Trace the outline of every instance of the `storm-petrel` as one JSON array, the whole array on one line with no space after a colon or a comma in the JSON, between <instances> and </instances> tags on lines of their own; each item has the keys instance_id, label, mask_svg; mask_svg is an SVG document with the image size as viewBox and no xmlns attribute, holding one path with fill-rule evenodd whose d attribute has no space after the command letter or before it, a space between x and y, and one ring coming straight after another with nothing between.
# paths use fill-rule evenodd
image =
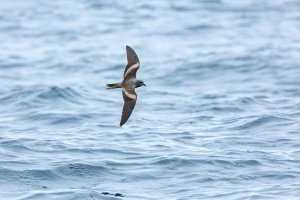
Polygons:
<instances>
[{"instance_id":1,"label":"storm-petrel","mask_svg":"<svg viewBox=\"0 0 300 200\"><path fill-rule=\"evenodd\" d=\"M142 80L137 80L136 77L136 73L139 68L140 64L138 56L132 48L128 46L126 46L127 58L128 63L126 67L124 72L123 81L119 83L106 84L107 88L107 89L122 88L122 92L124 101L124 103L120 125L121 126L126 123L126 122L129 118L135 106L137 98L137 95L135 91L135 88L143 86L146 86Z\"/></svg>"}]
</instances>

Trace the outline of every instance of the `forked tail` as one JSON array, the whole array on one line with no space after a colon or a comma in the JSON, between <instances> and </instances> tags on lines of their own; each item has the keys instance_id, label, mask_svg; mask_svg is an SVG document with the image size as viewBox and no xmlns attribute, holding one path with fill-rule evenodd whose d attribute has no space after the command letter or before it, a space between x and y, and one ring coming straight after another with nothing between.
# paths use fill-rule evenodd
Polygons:
<instances>
[{"instance_id":1,"label":"forked tail","mask_svg":"<svg viewBox=\"0 0 300 200\"><path fill-rule=\"evenodd\" d=\"M108 90L109 89L121 88L121 84L119 83L114 83L110 84L106 84Z\"/></svg>"}]
</instances>

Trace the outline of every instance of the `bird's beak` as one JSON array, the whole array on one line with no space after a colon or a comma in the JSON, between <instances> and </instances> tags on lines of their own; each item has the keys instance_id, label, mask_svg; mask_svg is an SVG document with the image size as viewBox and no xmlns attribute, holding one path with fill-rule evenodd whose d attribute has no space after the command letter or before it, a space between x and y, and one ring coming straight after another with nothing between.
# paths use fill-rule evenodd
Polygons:
<instances>
[{"instance_id":1,"label":"bird's beak","mask_svg":"<svg viewBox=\"0 0 300 200\"><path fill-rule=\"evenodd\" d=\"M143 83L143 84L146 88L146 84Z\"/></svg>"}]
</instances>

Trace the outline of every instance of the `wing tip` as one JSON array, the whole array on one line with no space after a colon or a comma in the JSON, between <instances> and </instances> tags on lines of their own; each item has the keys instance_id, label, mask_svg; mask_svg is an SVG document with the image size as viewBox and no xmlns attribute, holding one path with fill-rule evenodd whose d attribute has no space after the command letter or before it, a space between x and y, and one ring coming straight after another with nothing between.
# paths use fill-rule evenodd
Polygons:
<instances>
[{"instance_id":1,"label":"wing tip","mask_svg":"<svg viewBox=\"0 0 300 200\"><path fill-rule=\"evenodd\" d=\"M126 50L128 65L132 65L138 63L139 63L139 59L134 49L127 45L126 46ZM128 68L124 69L127 70L127 69Z\"/></svg>"},{"instance_id":2,"label":"wing tip","mask_svg":"<svg viewBox=\"0 0 300 200\"><path fill-rule=\"evenodd\" d=\"M128 45L126 45L126 51L134 51L133 48Z\"/></svg>"}]
</instances>

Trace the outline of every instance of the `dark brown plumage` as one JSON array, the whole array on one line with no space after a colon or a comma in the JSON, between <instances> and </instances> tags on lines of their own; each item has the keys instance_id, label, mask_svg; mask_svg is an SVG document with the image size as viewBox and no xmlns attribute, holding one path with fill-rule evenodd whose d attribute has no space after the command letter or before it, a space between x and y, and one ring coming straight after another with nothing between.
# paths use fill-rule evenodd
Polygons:
<instances>
[{"instance_id":1,"label":"dark brown plumage","mask_svg":"<svg viewBox=\"0 0 300 200\"><path fill-rule=\"evenodd\" d=\"M107 84L107 89L122 88L122 92L124 103L120 125L121 126L126 123L130 116L135 106L137 98L137 95L134 89L143 85L146 86L143 81L139 80L136 79L136 73L139 68L140 64L138 56L132 48L128 46L126 46L127 58L128 63L125 68L123 77L123 81L119 83Z\"/></svg>"}]
</instances>

